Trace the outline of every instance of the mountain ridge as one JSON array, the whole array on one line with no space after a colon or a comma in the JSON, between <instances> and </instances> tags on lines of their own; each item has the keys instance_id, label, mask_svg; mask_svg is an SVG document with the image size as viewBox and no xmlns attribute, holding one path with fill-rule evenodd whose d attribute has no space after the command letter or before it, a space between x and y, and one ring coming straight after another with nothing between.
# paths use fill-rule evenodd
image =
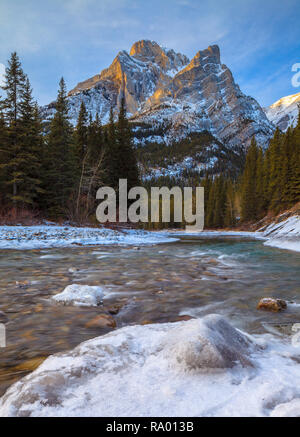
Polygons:
<instances>
[{"instance_id":1,"label":"mountain ridge","mask_svg":"<svg viewBox=\"0 0 300 437\"><path fill-rule=\"evenodd\" d=\"M258 143L264 147L274 132L274 127L256 100L243 94L235 81L229 68L221 63L220 50L217 45L211 45L206 49L198 51L191 61L187 56L170 49L163 48L153 41L142 40L133 44L129 53L124 50L119 52L110 66L91 78L79 83L69 94L70 116L75 124L82 100L93 116L98 112L103 124L107 123L111 106L116 108L120 102L121 96L125 95L128 113L131 122L155 127L157 131L164 131L164 135L147 136L147 142L160 142L171 144L184 138L192 133L208 131L219 141L233 148L242 146L247 148L253 136L256 136ZM53 103L44 108L44 113L49 117L56 110Z\"/></svg>"}]
</instances>

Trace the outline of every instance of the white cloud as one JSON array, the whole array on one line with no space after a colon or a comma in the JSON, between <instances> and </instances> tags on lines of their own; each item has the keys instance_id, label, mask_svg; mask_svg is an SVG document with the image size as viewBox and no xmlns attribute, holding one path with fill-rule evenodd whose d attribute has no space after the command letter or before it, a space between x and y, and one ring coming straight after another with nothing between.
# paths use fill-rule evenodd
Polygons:
<instances>
[{"instance_id":1,"label":"white cloud","mask_svg":"<svg viewBox=\"0 0 300 437\"><path fill-rule=\"evenodd\" d=\"M5 65L1 63L0 64L0 86L3 86L4 84L5 67Z\"/></svg>"}]
</instances>

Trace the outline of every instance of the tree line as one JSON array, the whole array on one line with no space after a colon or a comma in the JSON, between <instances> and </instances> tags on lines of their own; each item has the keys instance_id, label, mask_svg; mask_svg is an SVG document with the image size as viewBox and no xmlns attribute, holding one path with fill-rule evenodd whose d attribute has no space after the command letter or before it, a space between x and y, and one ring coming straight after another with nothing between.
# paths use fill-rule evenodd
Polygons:
<instances>
[{"instance_id":1,"label":"tree line","mask_svg":"<svg viewBox=\"0 0 300 437\"><path fill-rule=\"evenodd\" d=\"M290 208L300 201L300 107L297 125L289 128L284 134L277 128L268 146L265 150L258 146L254 137L247 153L245 164L240 176L236 178L227 178L221 175L211 178L207 177L201 182L205 189L205 217L206 227L213 228L231 227L237 224L259 221L268 214L277 214Z\"/></svg>"},{"instance_id":2,"label":"tree line","mask_svg":"<svg viewBox=\"0 0 300 437\"><path fill-rule=\"evenodd\" d=\"M98 113L93 120L82 101L76 127L70 121L67 95L65 81L61 79L55 106L55 112L48 125L44 123L37 103L33 98L33 94L29 79L23 70L18 55L12 52L6 71L3 89L5 96L0 101L0 202L1 214L13 210L16 217L26 211L34 211L45 217L53 219L71 219L78 222L87 220L95 210L96 190L103 185L110 186L117 189L119 178L126 178L128 182L128 189L139 184L139 174L130 126L126 116L126 105L124 96L121 100L116 122L113 107L110 112L110 119L108 125L102 127Z\"/></svg>"}]
</instances>

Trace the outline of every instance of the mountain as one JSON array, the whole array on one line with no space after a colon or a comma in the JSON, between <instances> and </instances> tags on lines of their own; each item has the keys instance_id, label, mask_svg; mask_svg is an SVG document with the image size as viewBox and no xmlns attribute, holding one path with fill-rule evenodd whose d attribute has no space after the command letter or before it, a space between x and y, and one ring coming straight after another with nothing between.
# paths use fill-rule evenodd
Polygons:
<instances>
[{"instance_id":1,"label":"mountain","mask_svg":"<svg viewBox=\"0 0 300 437\"><path fill-rule=\"evenodd\" d=\"M272 134L274 129L260 106L253 98L245 96L234 81L231 71L221 63L219 46L214 45L198 52L191 62L185 55L161 47L154 41L142 40L134 44L129 53L123 51L119 52L110 67L104 70L99 74L79 84L69 92L70 113L73 122L76 122L81 102L84 101L89 112L94 115L98 112L103 123L107 123L110 107L118 105L123 92L125 95L128 113L134 126L135 142L140 144L159 143L171 144L195 133L208 132L218 141L228 147L248 146L254 134L261 145L265 145ZM43 109L46 117L52 115L54 110L54 102Z\"/></svg>"},{"instance_id":2,"label":"mountain","mask_svg":"<svg viewBox=\"0 0 300 437\"><path fill-rule=\"evenodd\" d=\"M300 104L300 93L288 96L282 98L267 108L265 108L265 112L269 120L275 125L279 127L282 131L286 131L290 126L295 126L297 122L298 114L298 104Z\"/></svg>"}]
</instances>

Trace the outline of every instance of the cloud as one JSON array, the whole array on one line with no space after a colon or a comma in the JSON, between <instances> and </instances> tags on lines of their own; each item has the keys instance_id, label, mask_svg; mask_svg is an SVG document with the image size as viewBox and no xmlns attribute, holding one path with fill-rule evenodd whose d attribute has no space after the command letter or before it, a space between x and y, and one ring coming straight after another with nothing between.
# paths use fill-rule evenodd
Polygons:
<instances>
[{"instance_id":1,"label":"cloud","mask_svg":"<svg viewBox=\"0 0 300 437\"><path fill-rule=\"evenodd\" d=\"M0 86L3 86L4 84L5 69L5 65L1 63L0 64Z\"/></svg>"},{"instance_id":2,"label":"cloud","mask_svg":"<svg viewBox=\"0 0 300 437\"><path fill-rule=\"evenodd\" d=\"M282 65L291 63L290 48L298 49L300 36L298 21L300 6L299 0L263 0L153 0L149 2L141 0L46 0L42 2L38 0L0 0L0 25L1 31L0 60L8 59L12 51L17 51L41 103L47 103L48 94L55 98L58 79L63 75L70 89L78 82L92 76L108 66L119 50L129 50L132 44L141 39L152 39L162 45L183 53L192 58L198 51L216 43L220 45L222 61L232 70L235 78L245 88L253 91L253 95L263 95L267 78ZM272 99L275 89L266 100ZM284 74L279 77L286 82ZM293 62L299 62L298 58Z\"/></svg>"}]
</instances>

